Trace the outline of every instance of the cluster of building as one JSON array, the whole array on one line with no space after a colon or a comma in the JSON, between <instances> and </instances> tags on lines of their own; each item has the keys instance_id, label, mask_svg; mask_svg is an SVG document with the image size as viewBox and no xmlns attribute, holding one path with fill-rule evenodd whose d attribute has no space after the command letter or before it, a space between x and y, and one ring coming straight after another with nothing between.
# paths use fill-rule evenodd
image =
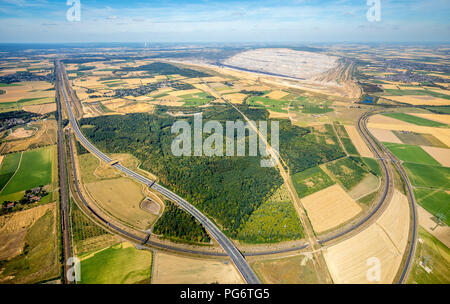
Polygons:
<instances>
[{"instance_id":1,"label":"cluster of building","mask_svg":"<svg viewBox=\"0 0 450 304\"><path fill-rule=\"evenodd\" d=\"M44 190L43 186L41 186L28 190L26 190L24 196L21 200L17 201L4 201L1 206L2 213L4 213L14 208L18 205L25 205L30 204L41 201L41 199L50 194L45 190Z\"/></svg>"}]
</instances>

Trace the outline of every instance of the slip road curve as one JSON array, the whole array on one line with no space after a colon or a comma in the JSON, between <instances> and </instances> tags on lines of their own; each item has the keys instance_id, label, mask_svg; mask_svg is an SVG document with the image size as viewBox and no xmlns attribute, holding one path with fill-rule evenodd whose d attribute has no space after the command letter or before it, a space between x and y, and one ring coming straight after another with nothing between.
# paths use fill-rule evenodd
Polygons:
<instances>
[{"instance_id":1,"label":"slip road curve","mask_svg":"<svg viewBox=\"0 0 450 304\"><path fill-rule=\"evenodd\" d=\"M144 184L177 203L182 208L196 218L219 244L231 259L244 279L249 284L260 284L259 280L246 261L243 255L225 235L204 215L193 206L183 199L169 190L123 166L119 164L116 164L112 166L121 171L130 177ZM79 128L78 123L73 114L66 90L66 86L63 72L64 70L62 63L58 60L56 63L56 67L60 81L57 83L61 84L61 89L68 114L70 123L77 137L89 151L105 162L109 163L113 160L99 150L86 139Z\"/></svg>"},{"instance_id":2,"label":"slip road curve","mask_svg":"<svg viewBox=\"0 0 450 304\"><path fill-rule=\"evenodd\" d=\"M372 141L377 145L382 148L389 159L394 165L399 173L408 191L409 199L411 205L410 209L412 216L412 227L410 245L406 258L405 264L403 268L397 283L400 284L404 283L408 275L411 268L411 264L414 258L416 248L418 228L417 212L415 199L411 184L404 168L402 167L401 162L380 143L373 137L369 131L366 124L369 117L380 112L371 111L362 115L358 122L358 127L361 133L374 151L377 151L371 142ZM387 168L384 161L378 152L376 152L377 157L382 165L387 174ZM373 212L374 213L378 210L382 203L380 203ZM368 135L372 138L369 141ZM386 180L386 184L390 181ZM383 197L385 198L386 192Z\"/></svg>"}]
</instances>

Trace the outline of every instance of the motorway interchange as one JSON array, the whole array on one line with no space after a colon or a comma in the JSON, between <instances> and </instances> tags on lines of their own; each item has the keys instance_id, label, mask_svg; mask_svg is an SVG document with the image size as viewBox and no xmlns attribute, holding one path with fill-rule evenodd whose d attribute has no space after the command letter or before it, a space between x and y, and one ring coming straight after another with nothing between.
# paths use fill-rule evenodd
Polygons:
<instances>
[{"instance_id":1,"label":"motorway interchange","mask_svg":"<svg viewBox=\"0 0 450 304\"><path fill-rule=\"evenodd\" d=\"M258 278L248 264L243 255L229 239L204 215L199 210L183 199L169 190L118 163L114 163L112 159L99 150L86 139L80 130L76 119L72 111L72 105L70 99L74 97L66 91L68 83L63 64L57 61L56 66L59 81L57 83L61 85L62 99L64 99L71 126L78 139L90 152L94 154L104 162L108 163L128 176L144 184L178 204L182 208L196 218L220 245L233 262L240 273L247 283L251 284L255 284L259 283ZM379 160L385 173L385 182L383 194L379 202L369 213L369 214L356 223L344 230L322 239L316 239L319 246L355 231L359 227L376 217L385 201L389 198L389 190L393 187L392 178L392 174L389 163L391 161L397 169L407 187L409 193L413 218L412 225L412 233L410 239L410 247L407 254L406 262L402 270L398 283L402 283L407 275L414 255L417 231L417 226L414 196L411 190L412 189L408 179L400 163L373 138L367 129L366 122L368 117L374 113L366 113L359 120L357 126L364 139ZM90 207L81 195L83 204L101 221L112 229L123 235L142 243L152 245L152 242L135 236L110 223L99 215ZM303 249L308 247L308 243L302 246L282 250L254 253L247 253L246 256L257 255L273 254ZM180 251L184 251L171 246L162 246L168 249L174 249ZM76 187L79 193L80 193L76 177L75 179ZM225 255L218 253L213 253L210 255ZM162 244L154 244L160 247ZM388 155L384 158L382 154ZM192 253L198 253L193 250ZM188 252L191 250L184 250Z\"/></svg>"}]
</instances>

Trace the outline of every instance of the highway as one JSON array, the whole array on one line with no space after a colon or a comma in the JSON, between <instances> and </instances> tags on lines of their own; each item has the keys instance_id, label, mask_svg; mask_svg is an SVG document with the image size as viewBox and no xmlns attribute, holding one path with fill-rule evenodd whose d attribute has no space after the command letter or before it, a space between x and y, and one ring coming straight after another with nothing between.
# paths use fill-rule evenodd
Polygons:
<instances>
[{"instance_id":1,"label":"highway","mask_svg":"<svg viewBox=\"0 0 450 304\"><path fill-rule=\"evenodd\" d=\"M260 284L259 280L246 261L244 257L241 253L227 237L204 215L193 206L176 194L139 174L119 164L114 164L113 166L127 175L146 185L175 202L183 209L196 218L219 244L230 258L244 279L249 284ZM72 111L71 105L67 94L66 85L67 78L62 64L57 61L56 67L60 81L56 83L61 84L61 89L69 118L71 126L77 137L88 150L106 163L111 163L113 160L99 150L86 139L80 130L76 119Z\"/></svg>"},{"instance_id":2,"label":"highway","mask_svg":"<svg viewBox=\"0 0 450 304\"><path fill-rule=\"evenodd\" d=\"M412 227L410 245L407 251L406 260L399 279L397 283L402 284L406 279L410 269L415 253L417 238L417 230L418 223L417 216L416 203L413 191L412 186L404 169L401 165L401 162L370 134L366 124L369 117L376 113L370 112L360 117L358 124L358 128L371 149L376 152L376 155L382 165L387 177L390 170L387 169L387 164L386 160L382 158L372 143L372 141L384 150L384 154L389 157L390 162L392 162L397 169L403 181L407 188L410 202L410 209L412 216ZM382 199L375 209L368 216L372 216L380 207L387 195L386 188ZM386 177L386 184L390 186L390 181ZM389 178L393 180L393 177Z\"/></svg>"},{"instance_id":3,"label":"highway","mask_svg":"<svg viewBox=\"0 0 450 304\"><path fill-rule=\"evenodd\" d=\"M331 236L318 240L319 244L323 244L341 237L351 232L360 227L372 218L379 210L385 201L390 198L389 194L391 194L393 187L393 180L392 173L386 162L382 156L375 143L373 137L368 134L370 134L366 126L366 121L370 115L370 113L364 113L358 120L357 126L359 131L366 143L369 147L375 154L381 165L383 169L385 177L385 181L383 193L379 201L375 207L366 216L356 223L350 227Z\"/></svg>"},{"instance_id":4,"label":"highway","mask_svg":"<svg viewBox=\"0 0 450 304\"><path fill-rule=\"evenodd\" d=\"M65 158L64 139L62 123L62 111L60 102L57 102L57 141L58 163L60 206L60 214L62 239L63 257L63 282L69 284L73 283L67 279L67 273L69 269L68 260L72 255L71 237L68 210L68 196L67 173L66 163ZM60 96L59 92L57 91L56 99L59 100Z\"/></svg>"},{"instance_id":5,"label":"highway","mask_svg":"<svg viewBox=\"0 0 450 304\"><path fill-rule=\"evenodd\" d=\"M177 203L178 205L197 219L221 246L232 260L246 281L251 284L259 283L258 279L245 260L242 254L226 236L205 216L193 206L183 199L169 190L118 163L112 166L144 184ZM351 232L360 227L371 219L379 210L383 204L389 197L390 192L393 188L393 178L387 159L386 161L377 147L377 142L367 129L366 122L369 116L374 114L370 112L364 114L359 118L357 126L364 139L379 160L382 166L386 176L383 194L379 202L371 212L358 222L345 230L324 239L319 239L318 243L322 245L325 243L343 236ZM399 283L403 282L409 270L409 267L414 255L417 231L417 225L415 203L413 192L406 174L399 163L382 145L378 144L384 151L397 168L408 189L409 194L412 207L413 221L413 228L411 244L406 261ZM179 248L149 241L132 235L131 234L108 222L91 209L83 198L83 202L90 211L111 228L124 235L139 242L176 251L182 252L215 256L225 256L225 254L219 253L200 251ZM81 132L77 122L71 110L65 88L66 82L62 81L64 98L72 127L78 138L88 150L107 163L114 161L99 150L88 141ZM292 251L301 250L309 246L308 242L306 245L283 249L263 252L245 253L246 256L266 255L284 253ZM59 67L61 79L64 79L63 68Z\"/></svg>"}]
</instances>

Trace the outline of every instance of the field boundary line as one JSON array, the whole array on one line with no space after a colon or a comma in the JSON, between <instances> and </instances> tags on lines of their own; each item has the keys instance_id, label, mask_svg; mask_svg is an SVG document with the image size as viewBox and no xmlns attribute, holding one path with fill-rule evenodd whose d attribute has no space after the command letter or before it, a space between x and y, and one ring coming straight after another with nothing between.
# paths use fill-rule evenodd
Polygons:
<instances>
[{"instance_id":1,"label":"field boundary line","mask_svg":"<svg viewBox=\"0 0 450 304\"><path fill-rule=\"evenodd\" d=\"M14 173L5 185L0 191L0 195L3 191L14 177L18 171L21 165L23 155L23 151L21 152L19 153L21 153L21 157L20 158L19 163Z\"/></svg>"}]
</instances>

